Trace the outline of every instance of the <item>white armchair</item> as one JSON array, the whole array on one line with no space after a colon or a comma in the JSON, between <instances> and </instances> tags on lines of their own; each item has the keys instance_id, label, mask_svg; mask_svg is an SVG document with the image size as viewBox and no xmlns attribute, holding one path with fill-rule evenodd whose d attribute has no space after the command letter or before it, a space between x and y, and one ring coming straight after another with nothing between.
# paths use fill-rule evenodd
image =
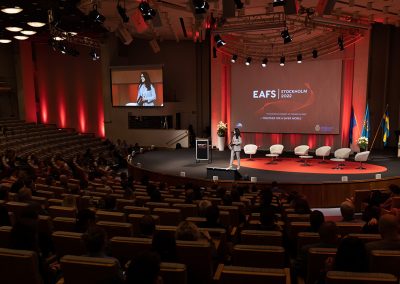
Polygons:
<instances>
[{"instance_id":1,"label":"white armchair","mask_svg":"<svg viewBox=\"0 0 400 284\"><path fill-rule=\"evenodd\" d=\"M246 144L244 147L244 153L248 155L250 155L250 160L252 160L252 155L255 155L257 151L258 147L257 145L253 144Z\"/></svg>"},{"instance_id":2,"label":"white armchair","mask_svg":"<svg viewBox=\"0 0 400 284\"><path fill-rule=\"evenodd\" d=\"M308 155L309 146L307 145L301 145L294 148L294 154L298 156L304 156Z\"/></svg>"},{"instance_id":3,"label":"white armchair","mask_svg":"<svg viewBox=\"0 0 400 284\"><path fill-rule=\"evenodd\" d=\"M326 163L325 158L326 156L327 158L330 154L331 148L330 146L323 146L318 148L317 147L315 154L318 157L322 157L322 161L319 162L321 163Z\"/></svg>"},{"instance_id":4,"label":"white armchair","mask_svg":"<svg viewBox=\"0 0 400 284\"><path fill-rule=\"evenodd\" d=\"M334 153L334 158L331 158L330 160L338 163L336 167L333 169L342 169L342 166L346 165L344 163L346 159L348 159L351 152L351 149L349 148L338 148Z\"/></svg>"},{"instance_id":5,"label":"white armchair","mask_svg":"<svg viewBox=\"0 0 400 284\"><path fill-rule=\"evenodd\" d=\"M357 153L355 157L355 161L360 162L360 166L356 168L359 169L365 169L367 168L363 167L363 162L366 162L368 159L370 152L371 151L366 151L358 153Z\"/></svg>"},{"instance_id":6,"label":"white armchair","mask_svg":"<svg viewBox=\"0 0 400 284\"><path fill-rule=\"evenodd\" d=\"M269 163L269 164L273 164L276 163L277 158L282 154L284 147L283 145L279 144L275 144L270 146L270 153L265 155L267 156L265 157L271 157L272 159Z\"/></svg>"}]
</instances>

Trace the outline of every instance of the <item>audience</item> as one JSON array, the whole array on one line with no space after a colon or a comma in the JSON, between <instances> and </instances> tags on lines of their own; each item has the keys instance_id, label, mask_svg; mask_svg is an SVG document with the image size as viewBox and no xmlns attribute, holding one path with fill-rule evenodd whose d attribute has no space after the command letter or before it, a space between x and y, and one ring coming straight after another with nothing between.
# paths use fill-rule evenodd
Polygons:
<instances>
[{"instance_id":1,"label":"audience","mask_svg":"<svg viewBox=\"0 0 400 284\"><path fill-rule=\"evenodd\" d=\"M220 211L217 205L211 205L206 208L205 216L206 218L206 222L201 223L199 226L205 228L225 228L220 222L219 217L220 219Z\"/></svg>"},{"instance_id":2,"label":"audience","mask_svg":"<svg viewBox=\"0 0 400 284\"><path fill-rule=\"evenodd\" d=\"M380 234L382 238L382 240L370 242L366 244L367 251L370 252L373 250L400 250L400 240L399 227L399 223L396 216L389 214L385 214L380 217L378 225Z\"/></svg>"},{"instance_id":3,"label":"audience","mask_svg":"<svg viewBox=\"0 0 400 284\"><path fill-rule=\"evenodd\" d=\"M160 274L160 264L161 262L159 257L156 253L146 252L132 259L127 270L126 277L126 284L163 284L162 279L159 274Z\"/></svg>"},{"instance_id":4,"label":"audience","mask_svg":"<svg viewBox=\"0 0 400 284\"><path fill-rule=\"evenodd\" d=\"M353 203L349 201L343 201L340 206L340 210L342 217L342 222L359 222L359 220L356 220L354 215L355 213L355 208Z\"/></svg>"},{"instance_id":5,"label":"audience","mask_svg":"<svg viewBox=\"0 0 400 284\"><path fill-rule=\"evenodd\" d=\"M200 232L198 228L194 223L187 221L183 221L177 227L175 236L176 240L191 241L196 241L200 239Z\"/></svg>"},{"instance_id":6,"label":"audience","mask_svg":"<svg viewBox=\"0 0 400 284\"><path fill-rule=\"evenodd\" d=\"M334 263L334 270L338 271L361 272L368 272L368 260L366 248L363 241L358 238L354 237L344 237L341 241L338 247Z\"/></svg>"},{"instance_id":7,"label":"audience","mask_svg":"<svg viewBox=\"0 0 400 284\"><path fill-rule=\"evenodd\" d=\"M154 218L150 215L144 215L140 220L139 224L140 234L139 233L138 237L148 238L152 238L155 231L155 228L156 224Z\"/></svg>"},{"instance_id":8,"label":"audience","mask_svg":"<svg viewBox=\"0 0 400 284\"><path fill-rule=\"evenodd\" d=\"M313 210L310 214L310 219L309 217L310 222L310 226L307 231L310 232L315 232L315 233L319 232L319 230L321 226L325 221L325 218L322 212L318 210Z\"/></svg>"},{"instance_id":9,"label":"audience","mask_svg":"<svg viewBox=\"0 0 400 284\"><path fill-rule=\"evenodd\" d=\"M95 212L89 209L83 209L79 211L76 218L76 232L84 233L85 232L92 226L95 225L96 219L96 217Z\"/></svg>"},{"instance_id":10,"label":"audience","mask_svg":"<svg viewBox=\"0 0 400 284\"><path fill-rule=\"evenodd\" d=\"M165 231L156 231L153 237L152 243L152 247L153 251L157 252L163 262L177 262L176 245L176 241L174 236L171 232Z\"/></svg>"}]
</instances>

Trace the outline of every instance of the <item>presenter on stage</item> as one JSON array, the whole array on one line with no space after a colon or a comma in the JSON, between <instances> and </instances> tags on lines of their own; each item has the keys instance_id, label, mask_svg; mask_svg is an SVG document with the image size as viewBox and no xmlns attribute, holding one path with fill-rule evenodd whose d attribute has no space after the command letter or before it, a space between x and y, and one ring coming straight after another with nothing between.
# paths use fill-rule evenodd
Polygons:
<instances>
[{"instance_id":1,"label":"presenter on stage","mask_svg":"<svg viewBox=\"0 0 400 284\"><path fill-rule=\"evenodd\" d=\"M137 104L141 106L153 106L155 105L156 97L156 93L153 85L147 72L141 72L138 90L137 100Z\"/></svg>"},{"instance_id":2,"label":"presenter on stage","mask_svg":"<svg viewBox=\"0 0 400 284\"><path fill-rule=\"evenodd\" d=\"M242 141L240 131L238 128L235 128L231 139L231 144L230 142L229 147L231 151L230 163L229 168L232 169L233 167L233 163L235 154L238 162L237 170L241 169L240 168L240 157L241 147Z\"/></svg>"}]
</instances>

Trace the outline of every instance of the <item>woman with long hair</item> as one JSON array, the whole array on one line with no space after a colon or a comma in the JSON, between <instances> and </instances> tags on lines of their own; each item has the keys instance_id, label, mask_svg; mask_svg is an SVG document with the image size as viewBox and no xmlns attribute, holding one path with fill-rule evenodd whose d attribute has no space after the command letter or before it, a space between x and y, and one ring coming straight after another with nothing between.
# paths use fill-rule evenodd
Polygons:
<instances>
[{"instance_id":1,"label":"woman with long hair","mask_svg":"<svg viewBox=\"0 0 400 284\"><path fill-rule=\"evenodd\" d=\"M137 100L138 105L147 106L154 106L156 99L156 95L154 87L147 72L141 72L139 83L138 91Z\"/></svg>"},{"instance_id":2,"label":"woman with long hair","mask_svg":"<svg viewBox=\"0 0 400 284\"><path fill-rule=\"evenodd\" d=\"M241 147L242 141L240 131L238 128L235 128L231 139L231 143L229 145L230 151L231 149L231 154L229 168L233 168L233 163L234 157L236 154L236 158L238 163L237 170L241 169L240 168L240 157Z\"/></svg>"}]
</instances>

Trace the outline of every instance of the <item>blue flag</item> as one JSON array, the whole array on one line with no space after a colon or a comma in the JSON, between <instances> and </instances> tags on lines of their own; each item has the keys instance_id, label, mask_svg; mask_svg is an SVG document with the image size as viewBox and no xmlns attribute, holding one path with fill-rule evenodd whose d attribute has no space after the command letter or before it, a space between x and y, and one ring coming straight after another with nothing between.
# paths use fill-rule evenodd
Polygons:
<instances>
[{"instance_id":1,"label":"blue flag","mask_svg":"<svg viewBox=\"0 0 400 284\"><path fill-rule=\"evenodd\" d=\"M390 134L389 129L390 131L389 124L389 114L387 109L384 115L382 123L383 131L383 142L385 147L387 145L387 141Z\"/></svg>"},{"instance_id":2,"label":"blue flag","mask_svg":"<svg viewBox=\"0 0 400 284\"><path fill-rule=\"evenodd\" d=\"M364 137L369 138L370 122L369 108L368 104L367 104L364 118L362 131L361 136Z\"/></svg>"},{"instance_id":3,"label":"blue flag","mask_svg":"<svg viewBox=\"0 0 400 284\"><path fill-rule=\"evenodd\" d=\"M353 130L356 125L357 127L357 122L354 111L353 107L352 106L351 111L350 123L349 134L349 144L351 145L353 142Z\"/></svg>"}]
</instances>

